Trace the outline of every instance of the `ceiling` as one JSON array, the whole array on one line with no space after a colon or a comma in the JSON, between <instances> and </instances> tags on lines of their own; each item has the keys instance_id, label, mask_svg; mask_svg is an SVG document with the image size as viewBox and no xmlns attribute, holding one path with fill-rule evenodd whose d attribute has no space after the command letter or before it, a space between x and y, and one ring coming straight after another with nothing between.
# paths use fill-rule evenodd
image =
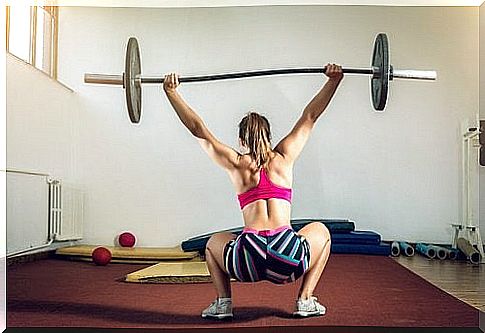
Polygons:
<instances>
[{"instance_id":1,"label":"ceiling","mask_svg":"<svg viewBox=\"0 0 485 333\"><path fill-rule=\"evenodd\" d=\"M280 5L358 5L371 6L375 5L388 6L479 6L483 4L485 0L339 0L241 0L6 0L6 5L20 4L29 5L48 5L71 6L86 6L119 7L220 7L243 6Z\"/></svg>"},{"instance_id":2,"label":"ceiling","mask_svg":"<svg viewBox=\"0 0 485 333\"><path fill-rule=\"evenodd\" d=\"M483 4L485 0L339 0L240 0L6 0L6 5L20 4L27 5L82 6L117 7L221 7L244 6L285 5L350 5L373 6L479 6Z\"/></svg>"}]
</instances>

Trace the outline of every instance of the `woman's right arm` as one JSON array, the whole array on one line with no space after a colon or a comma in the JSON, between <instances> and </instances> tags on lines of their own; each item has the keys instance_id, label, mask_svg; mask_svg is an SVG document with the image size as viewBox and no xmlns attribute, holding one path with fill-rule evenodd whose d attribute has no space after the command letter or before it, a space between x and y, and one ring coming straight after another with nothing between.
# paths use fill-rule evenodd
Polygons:
<instances>
[{"instance_id":1,"label":"woman's right arm","mask_svg":"<svg viewBox=\"0 0 485 333\"><path fill-rule=\"evenodd\" d=\"M275 149L278 152L291 162L295 161L303 149L316 122L321 115L326 109L332 98L343 77L342 69L339 65L329 64L327 66L326 74L329 78L326 83L305 108L302 115L297 122L289 134L279 142Z\"/></svg>"}]
</instances>

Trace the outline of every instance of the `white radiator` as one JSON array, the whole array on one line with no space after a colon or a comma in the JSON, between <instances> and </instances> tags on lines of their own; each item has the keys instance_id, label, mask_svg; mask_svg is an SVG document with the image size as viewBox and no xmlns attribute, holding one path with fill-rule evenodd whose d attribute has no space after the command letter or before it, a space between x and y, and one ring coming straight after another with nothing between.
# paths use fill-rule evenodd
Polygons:
<instances>
[{"instance_id":1,"label":"white radiator","mask_svg":"<svg viewBox=\"0 0 485 333\"><path fill-rule=\"evenodd\" d=\"M83 228L83 193L78 189L57 179L53 179L46 174L14 170L7 170L7 256L9 257L44 248L57 241L82 240Z\"/></svg>"},{"instance_id":2,"label":"white radiator","mask_svg":"<svg viewBox=\"0 0 485 333\"><path fill-rule=\"evenodd\" d=\"M49 180L49 217L50 233L54 240L64 241L69 240L77 240L82 239L83 231L83 196L82 192L66 184L62 184L61 180Z\"/></svg>"}]
</instances>

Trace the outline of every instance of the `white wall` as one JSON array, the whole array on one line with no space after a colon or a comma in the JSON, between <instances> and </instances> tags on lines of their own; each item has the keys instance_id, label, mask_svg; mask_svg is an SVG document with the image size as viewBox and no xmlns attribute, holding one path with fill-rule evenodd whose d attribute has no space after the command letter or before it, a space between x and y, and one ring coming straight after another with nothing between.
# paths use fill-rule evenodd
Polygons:
<instances>
[{"instance_id":1,"label":"white wall","mask_svg":"<svg viewBox=\"0 0 485 333\"><path fill-rule=\"evenodd\" d=\"M6 111L6 154L6 165L7 169L44 173L82 189L78 176L79 122L78 118L79 110L76 93L29 65L15 57L7 53L6 60ZM29 178L45 180L40 177L28 176L20 177L11 175L7 191L8 205L7 210L8 252L20 250L35 246L44 244L47 237L47 228L46 215L37 213L45 211L48 207L35 206L27 203L38 202L39 198L44 198L45 193L33 193L29 196L25 189L15 188L17 183L24 184L20 180ZM26 221L21 225L17 225L21 218ZM22 217L18 217L15 212L22 212ZM22 192L22 196L17 195Z\"/></svg>"},{"instance_id":2,"label":"white wall","mask_svg":"<svg viewBox=\"0 0 485 333\"><path fill-rule=\"evenodd\" d=\"M328 111L321 119L295 168L293 217L349 218L355 220L358 229L378 231L387 240L396 239L450 243L451 237L450 224L461 220L461 122L475 118L478 107L478 8L443 8L298 6L294 7L160 9L64 7L60 9L59 69L61 79L78 93L82 109L79 119L80 132L78 172L88 194L85 231L87 242L111 244L117 233L128 228L138 235L140 246L172 246L193 235L240 225L242 221L235 195L226 174L212 163L181 124L157 86L144 86L142 123L136 126L129 123L122 89L83 84L83 73L88 72L120 74L124 67L125 44L129 36L137 36L141 47L143 73L160 75L173 70L186 75L299 66L319 66L331 61L355 67L369 65L375 33L386 32L390 39L392 62L396 68L435 69L440 77L436 83L393 81L386 113L376 113L371 109L368 77L349 77L345 79ZM254 109L267 115L272 123L275 143L288 132L305 106L324 81L318 76L292 76L182 85L181 92L223 142L236 147L237 123L246 111Z\"/></svg>"},{"instance_id":3,"label":"white wall","mask_svg":"<svg viewBox=\"0 0 485 333\"><path fill-rule=\"evenodd\" d=\"M79 111L76 93L15 57L7 53L7 152L7 168L44 173L70 181L75 181L78 173L77 160L78 115Z\"/></svg>"}]
</instances>

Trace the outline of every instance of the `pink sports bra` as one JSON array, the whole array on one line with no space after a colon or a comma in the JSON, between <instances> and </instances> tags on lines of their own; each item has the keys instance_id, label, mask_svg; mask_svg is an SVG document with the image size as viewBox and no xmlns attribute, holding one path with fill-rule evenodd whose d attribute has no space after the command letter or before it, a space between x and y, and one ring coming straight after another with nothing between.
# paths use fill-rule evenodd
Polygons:
<instances>
[{"instance_id":1,"label":"pink sports bra","mask_svg":"<svg viewBox=\"0 0 485 333\"><path fill-rule=\"evenodd\" d=\"M238 199L240 204L241 210L247 205L255 201L260 199L264 199L277 198L286 200L291 203L292 195L292 189L279 186L272 183L263 167L260 170L260 179L258 184L256 187L252 188L245 192L238 195Z\"/></svg>"}]
</instances>

